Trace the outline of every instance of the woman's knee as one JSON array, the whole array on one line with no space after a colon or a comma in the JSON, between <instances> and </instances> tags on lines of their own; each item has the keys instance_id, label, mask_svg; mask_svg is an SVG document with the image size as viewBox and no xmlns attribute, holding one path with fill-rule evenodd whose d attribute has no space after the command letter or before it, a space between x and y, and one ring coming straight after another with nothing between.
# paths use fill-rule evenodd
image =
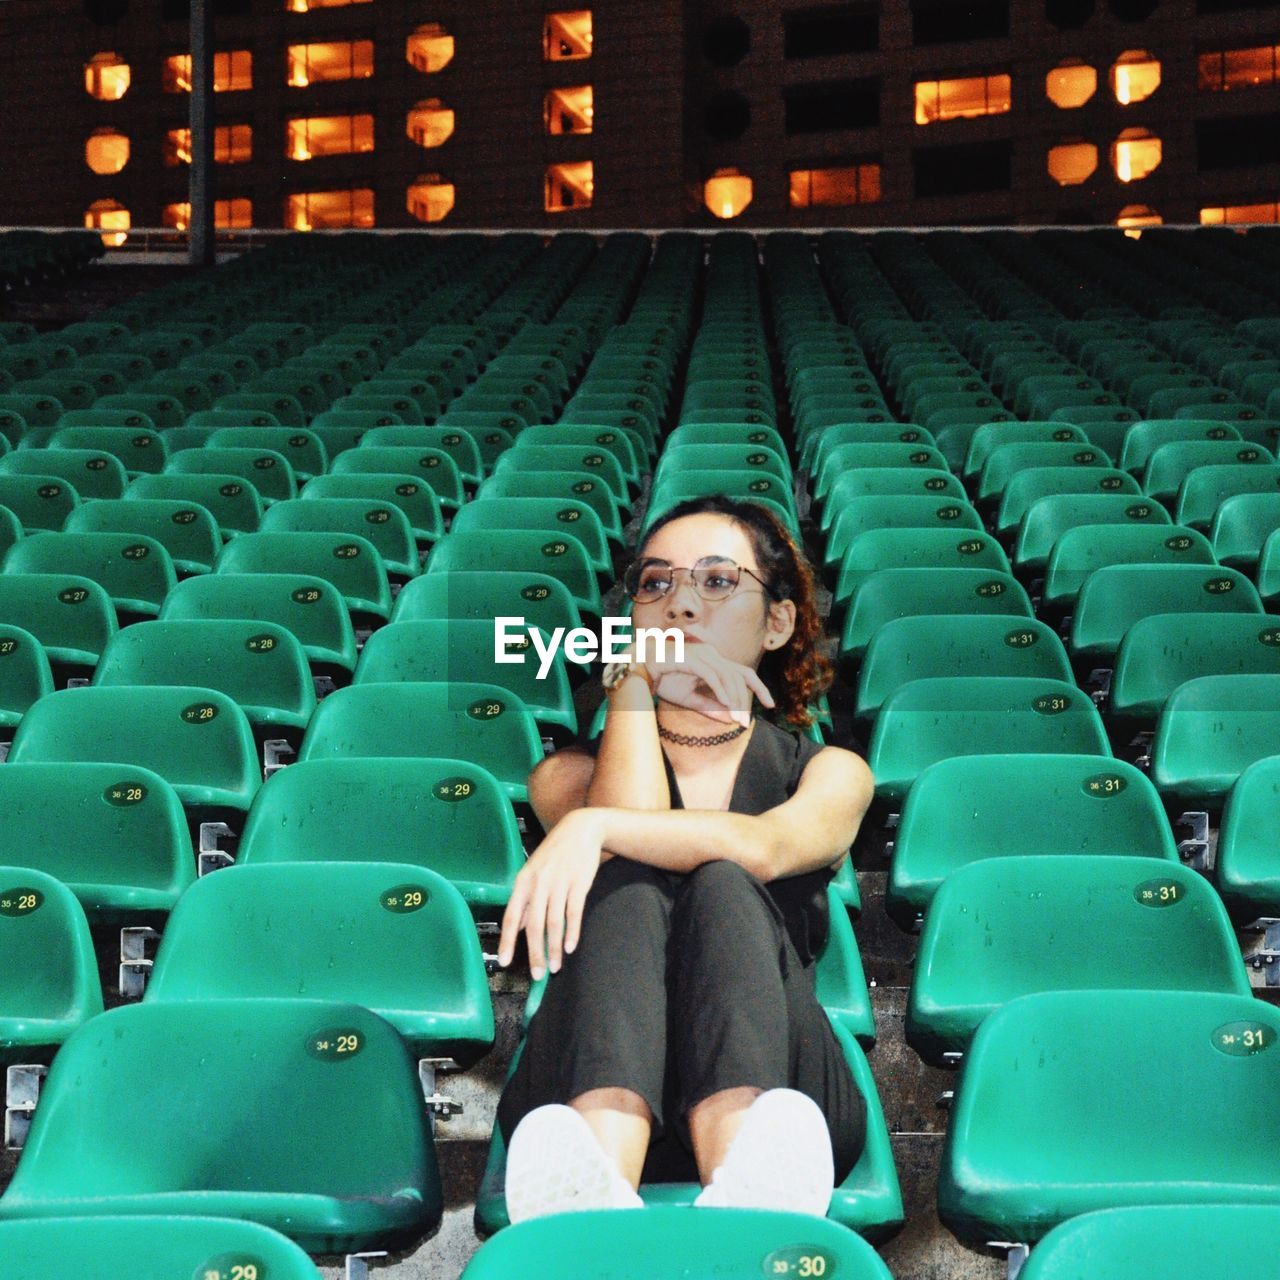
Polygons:
<instances>
[{"instance_id":1,"label":"woman's knee","mask_svg":"<svg viewBox=\"0 0 1280 1280\"><path fill-rule=\"evenodd\" d=\"M744 910L750 912L761 910L769 914L773 903L761 881L737 863L724 859L703 864L687 875L677 894L675 908L677 912L702 918L709 916L740 916Z\"/></svg>"}]
</instances>

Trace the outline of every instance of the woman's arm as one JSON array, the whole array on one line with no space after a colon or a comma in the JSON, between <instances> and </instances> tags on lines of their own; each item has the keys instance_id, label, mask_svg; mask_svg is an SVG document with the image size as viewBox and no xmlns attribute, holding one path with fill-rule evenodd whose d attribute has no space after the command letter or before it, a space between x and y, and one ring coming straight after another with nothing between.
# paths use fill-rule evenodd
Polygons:
<instances>
[{"instance_id":1,"label":"woman's arm","mask_svg":"<svg viewBox=\"0 0 1280 1280\"><path fill-rule=\"evenodd\" d=\"M689 872L706 861L733 860L765 882L839 864L855 837L873 795L873 778L862 758L838 748L826 748L807 764L793 797L757 817L717 811L646 811L617 807L589 807L570 812L559 821L519 873L504 918L498 952L501 965L510 964L519 931L525 930L533 977L541 977L545 957L553 973L577 944L585 898L606 851L673 872Z\"/></svg>"},{"instance_id":2,"label":"woman's arm","mask_svg":"<svg viewBox=\"0 0 1280 1280\"><path fill-rule=\"evenodd\" d=\"M670 809L670 796L649 685L642 675L631 675L607 695L610 707L596 757L579 750L565 749L546 758L532 772L528 782L530 802L544 830L549 832L566 814L589 805L601 807L616 806L637 809Z\"/></svg>"},{"instance_id":3,"label":"woman's arm","mask_svg":"<svg viewBox=\"0 0 1280 1280\"><path fill-rule=\"evenodd\" d=\"M827 747L806 765L795 793L787 801L757 816L698 810L640 813L624 806L595 809L602 845L617 855L673 872L685 873L711 860L735 861L764 883L838 865L852 844L875 792L871 771L860 757L843 749Z\"/></svg>"}]
</instances>

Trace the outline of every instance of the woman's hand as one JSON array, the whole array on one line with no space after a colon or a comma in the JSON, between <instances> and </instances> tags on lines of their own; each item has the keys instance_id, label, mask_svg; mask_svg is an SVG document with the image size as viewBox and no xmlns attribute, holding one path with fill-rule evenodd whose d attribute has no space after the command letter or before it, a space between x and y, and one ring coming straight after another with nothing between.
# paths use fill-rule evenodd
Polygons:
<instances>
[{"instance_id":1,"label":"woman's hand","mask_svg":"<svg viewBox=\"0 0 1280 1280\"><path fill-rule=\"evenodd\" d=\"M683 660L646 661L644 665L653 682L655 694L663 701L691 709L714 720L746 726L750 721L753 704L757 697L764 706L771 708L775 705L773 697L754 669L725 657L713 645L686 637Z\"/></svg>"},{"instance_id":2,"label":"woman's hand","mask_svg":"<svg viewBox=\"0 0 1280 1280\"><path fill-rule=\"evenodd\" d=\"M530 971L535 980L542 978L545 963L552 974L559 971L565 954L573 953L579 940L585 900L602 861L604 831L602 810L586 808L570 811L557 822L516 876L512 894L503 919L498 952L499 963L505 967L512 962L517 937L522 929L526 932Z\"/></svg>"}]
</instances>

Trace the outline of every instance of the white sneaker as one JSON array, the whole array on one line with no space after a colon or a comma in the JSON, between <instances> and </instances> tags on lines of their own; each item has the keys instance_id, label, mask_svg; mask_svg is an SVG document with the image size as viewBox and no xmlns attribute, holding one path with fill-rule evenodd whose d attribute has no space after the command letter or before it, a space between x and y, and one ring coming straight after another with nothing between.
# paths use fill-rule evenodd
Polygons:
<instances>
[{"instance_id":1,"label":"white sneaker","mask_svg":"<svg viewBox=\"0 0 1280 1280\"><path fill-rule=\"evenodd\" d=\"M750 1106L722 1164L694 1202L695 1206L779 1210L826 1216L834 1187L834 1161L828 1125L818 1105L808 1096L792 1089L773 1089L760 1094Z\"/></svg>"},{"instance_id":2,"label":"white sneaker","mask_svg":"<svg viewBox=\"0 0 1280 1280\"><path fill-rule=\"evenodd\" d=\"M643 1201L621 1174L614 1160L604 1151L584 1118L568 1105L553 1104L537 1107L521 1119L513 1133L507 1156L505 1190L508 1215L512 1223L556 1213L595 1209L643 1207Z\"/></svg>"}]
</instances>

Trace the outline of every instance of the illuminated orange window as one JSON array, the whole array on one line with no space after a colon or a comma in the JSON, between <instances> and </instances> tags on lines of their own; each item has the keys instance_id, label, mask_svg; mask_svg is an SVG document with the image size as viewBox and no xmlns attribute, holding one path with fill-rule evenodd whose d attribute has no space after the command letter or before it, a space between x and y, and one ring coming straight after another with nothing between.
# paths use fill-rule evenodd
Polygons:
<instances>
[{"instance_id":1,"label":"illuminated orange window","mask_svg":"<svg viewBox=\"0 0 1280 1280\"><path fill-rule=\"evenodd\" d=\"M370 3L372 0L284 0L284 8L290 12L303 13L318 9L346 7L353 4L361 4Z\"/></svg>"},{"instance_id":2,"label":"illuminated orange window","mask_svg":"<svg viewBox=\"0 0 1280 1280\"><path fill-rule=\"evenodd\" d=\"M454 57L455 45L454 39L439 22L421 25L406 40L406 59L415 69L425 74L435 73L447 66Z\"/></svg>"},{"instance_id":3,"label":"illuminated orange window","mask_svg":"<svg viewBox=\"0 0 1280 1280\"><path fill-rule=\"evenodd\" d=\"M594 167L591 161L559 164L546 167L544 178L544 207L547 212L560 212L588 208L592 205L594 188Z\"/></svg>"},{"instance_id":4,"label":"illuminated orange window","mask_svg":"<svg viewBox=\"0 0 1280 1280\"><path fill-rule=\"evenodd\" d=\"M445 108L439 99L430 99L417 103L406 116L406 134L418 145L424 148L433 148L441 145L453 134L455 126L455 112L451 109Z\"/></svg>"},{"instance_id":5,"label":"illuminated orange window","mask_svg":"<svg viewBox=\"0 0 1280 1280\"><path fill-rule=\"evenodd\" d=\"M1111 163L1117 178L1126 183L1143 179L1159 167L1162 159L1162 141L1147 130L1139 128L1131 128L1123 131L1111 147Z\"/></svg>"},{"instance_id":6,"label":"illuminated orange window","mask_svg":"<svg viewBox=\"0 0 1280 1280\"><path fill-rule=\"evenodd\" d=\"M1200 209L1200 223L1208 225L1255 223L1280 223L1280 204L1272 202L1245 205L1205 208Z\"/></svg>"},{"instance_id":7,"label":"illuminated orange window","mask_svg":"<svg viewBox=\"0 0 1280 1280\"><path fill-rule=\"evenodd\" d=\"M374 118L371 113L351 116L333 116L290 119L287 123L286 153L290 159L301 161L329 155L374 151Z\"/></svg>"},{"instance_id":8,"label":"illuminated orange window","mask_svg":"<svg viewBox=\"0 0 1280 1280\"><path fill-rule=\"evenodd\" d=\"M1124 207L1117 217L1115 225L1125 229L1125 236L1140 240L1142 227L1162 225L1163 217L1148 205L1132 204Z\"/></svg>"},{"instance_id":9,"label":"illuminated orange window","mask_svg":"<svg viewBox=\"0 0 1280 1280\"><path fill-rule=\"evenodd\" d=\"M442 181L439 174L422 175L407 191L406 203L409 213L420 222L432 223L442 221L454 207L456 195L454 184Z\"/></svg>"},{"instance_id":10,"label":"illuminated orange window","mask_svg":"<svg viewBox=\"0 0 1280 1280\"><path fill-rule=\"evenodd\" d=\"M252 160L252 127L248 125L232 125L215 127L214 150L214 163L225 164L243 163ZM167 130L165 143L164 164L171 167L191 163L191 132L187 127Z\"/></svg>"},{"instance_id":11,"label":"illuminated orange window","mask_svg":"<svg viewBox=\"0 0 1280 1280\"><path fill-rule=\"evenodd\" d=\"M130 139L109 126L95 130L85 143L85 162L94 173L106 175L120 172L128 162L130 157Z\"/></svg>"},{"instance_id":12,"label":"illuminated orange window","mask_svg":"<svg viewBox=\"0 0 1280 1280\"><path fill-rule=\"evenodd\" d=\"M366 78L373 76L373 42L368 40L289 45L288 50L288 84L293 87L305 87L311 83Z\"/></svg>"},{"instance_id":13,"label":"illuminated orange window","mask_svg":"<svg viewBox=\"0 0 1280 1280\"><path fill-rule=\"evenodd\" d=\"M881 166L876 163L836 168L793 170L789 176L789 198L791 208L826 207L838 207L877 202L881 199Z\"/></svg>"},{"instance_id":14,"label":"illuminated orange window","mask_svg":"<svg viewBox=\"0 0 1280 1280\"><path fill-rule=\"evenodd\" d=\"M355 189L297 193L288 196L285 202L284 224L288 229L304 231L334 228L366 228L374 226L374 192L370 189Z\"/></svg>"},{"instance_id":15,"label":"illuminated orange window","mask_svg":"<svg viewBox=\"0 0 1280 1280\"><path fill-rule=\"evenodd\" d=\"M970 118L1009 112L1011 105L1011 76L1004 74L998 75L924 82L915 84L916 124L921 125L961 118Z\"/></svg>"},{"instance_id":16,"label":"illuminated orange window","mask_svg":"<svg viewBox=\"0 0 1280 1280\"><path fill-rule=\"evenodd\" d=\"M129 88L131 81L131 67L114 53L104 51L96 54L85 64L84 71L85 90L91 96L99 100L112 101L122 98Z\"/></svg>"},{"instance_id":17,"label":"illuminated orange window","mask_svg":"<svg viewBox=\"0 0 1280 1280\"><path fill-rule=\"evenodd\" d=\"M544 117L546 130L549 135L577 134L590 134L593 129L593 89L591 85L551 89L546 93L544 101Z\"/></svg>"},{"instance_id":18,"label":"illuminated orange window","mask_svg":"<svg viewBox=\"0 0 1280 1280\"><path fill-rule=\"evenodd\" d=\"M734 169L720 169L704 183L703 198L705 206L715 217L726 220L737 218L750 204L753 197L753 183L751 178Z\"/></svg>"},{"instance_id":19,"label":"illuminated orange window","mask_svg":"<svg viewBox=\"0 0 1280 1280\"><path fill-rule=\"evenodd\" d=\"M1208 52L1200 54L1198 61L1198 88L1202 91L1222 91L1259 86L1275 82L1279 74L1280 48L1270 45Z\"/></svg>"},{"instance_id":20,"label":"illuminated orange window","mask_svg":"<svg viewBox=\"0 0 1280 1280\"><path fill-rule=\"evenodd\" d=\"M1110 71L1110 84L1117 102L1126 105L1146 100L1160 87L1162 70L1161 63L1144 50L1130 50L1120 55Z\"/></svg>"},{"instance_id":21,"label":"illuminated orange window","mask_svg":"<svg viewBox=\"0 0 1280 1280\"><path fill-rule=\"evenodd\" d=\"M1049 174L1060 186L1075 185L1085 182L1097 169L1099 157L1097 146L1086 142L1073 142L1057 145L1049 150L1047 156L1047 166Z\"/></svg>"},{"instance_id":22,"label":"illuminated orange window","mask_svg":"<svg viewBox=\"0 0 1280 1280\"><path fill-rule=\"evenodd\" d=\"M252 203L247 197L215 201L214 216L216 229L246 229L252 227ZM162 214L162 226L182 231L187 230L190 224L191 207L189 202L179 202L166 205Z\"/></svg>"},{"instance_id":23,"label":"illuminated orange window","mask_svg":"<svg viewBox=\"0 0 1280 1280\"><path fill-rule=\"evenodd\" d=\"M102 231L102 240L107 247L118 247L124 244L127 238L127 232L131 224L131 216L129 210L115 200L103 199L92 203L84 216L84 224L86 228Z\"/></svg>"},{"instance_id":24,"label":"illuminated orange window","mask_svg":"<svg viewBox=\"0 0 1280 1280\"><path fill-rule=\"evenodd\" d=\"M222 92L248 90L252 88L252 53L248 50L216 52L214 58L214 92ZM189 54L176 54L166 58L162 78L163 89L167 92L190 92L192 85L192 73L191 58Z\"/></svg>"},{"instance_id":25,"label":"illuminated orange window","mask_svg":"<svg viewBox=\"0 0 1280 1280\"><path fill-rule=\"evenodd\" d=\"M555 12L547 14L544 25L544 58L548 61L559 61L583 59L591 56L593 44L593 30L592 11L588 10Z\"/></svg>"},{"instance_id":26,"label":"illuminated orange window","mask_svg":"<svg viewBox=\"0 0 1280 1280\"><path fill-rule=\"evenodd\" d=\"M1097 89L1097 71L1091 66L1073 62L1060 64L1046 75L1046 95L1058 108L1071 109L1081 107L1091 99Z\"/></svg>"}]
</instances>

